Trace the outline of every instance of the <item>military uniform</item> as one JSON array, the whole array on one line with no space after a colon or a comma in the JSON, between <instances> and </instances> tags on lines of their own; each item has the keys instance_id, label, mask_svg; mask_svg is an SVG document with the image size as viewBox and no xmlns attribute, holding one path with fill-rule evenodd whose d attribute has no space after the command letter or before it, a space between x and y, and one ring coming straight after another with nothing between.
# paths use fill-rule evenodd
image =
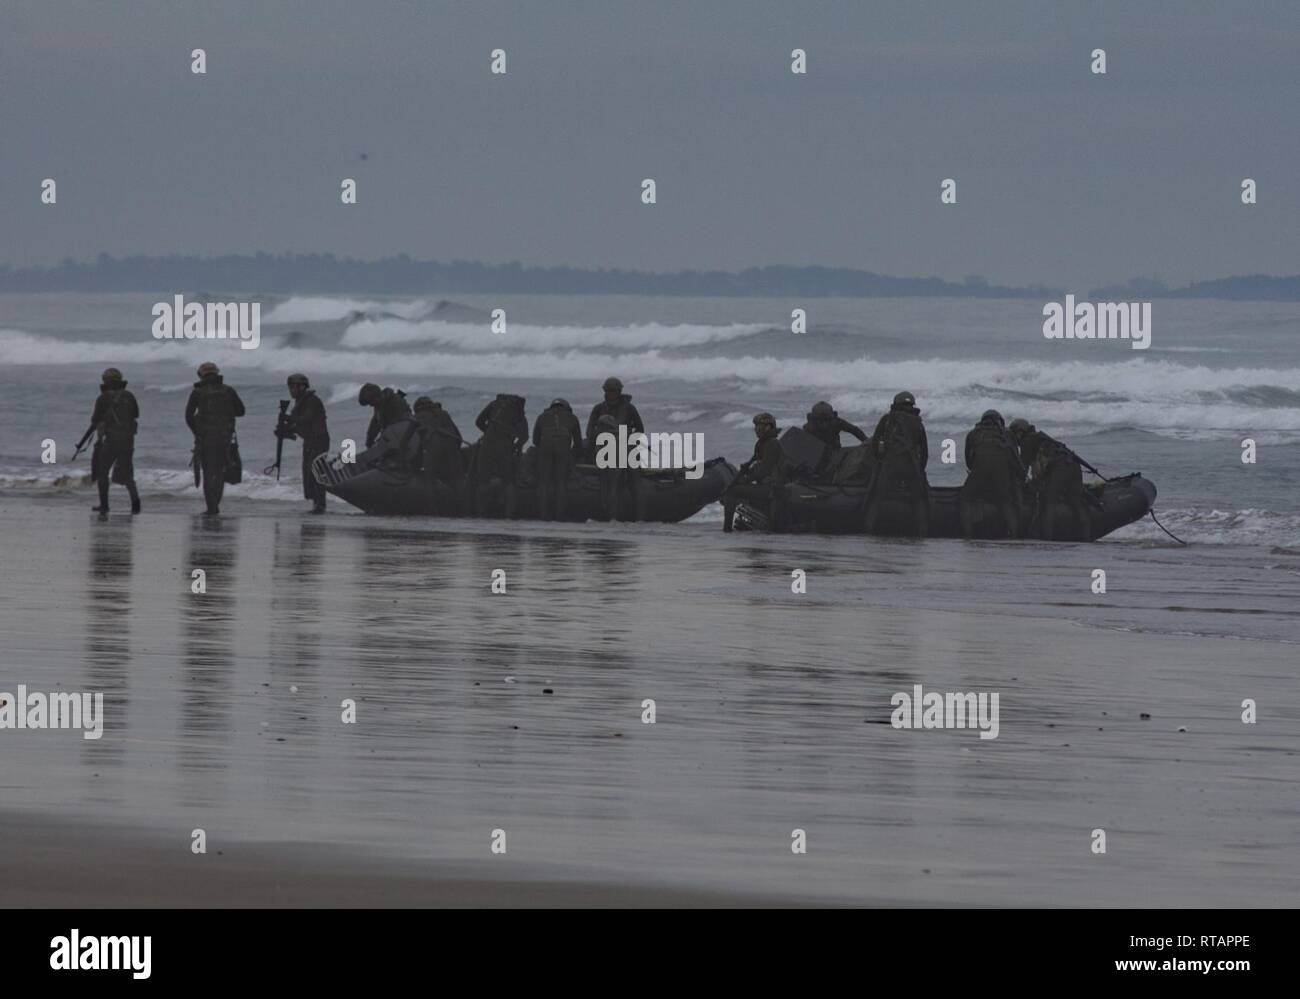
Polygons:
<instances>
[{"instance_id":1,"label":"military uniform","mask_svg":"<svg viewBox=\"0 0 1300 999\"><path fill-rule=\"evenodd\" d=\"M826 403L818 403L808 415L807 421L802 429L816 437L827 447L827 454L842 447L840 439L841 433L848 433L864 444L868 439L866 433L855 425L839 416ZM826 410L819 410L820 406L825 406Z\"/></svg>"},{"instance_id":2,"label":"military uniform","mask_svg":"<svg viewBox=\"0 0 1300 999\"><path fill-rule=\"evenodd\" d=\"M517 456L530 437L524 409L525 400L520 396L502 393L484 407L476 419L475 426L483 433L477 446L474 464L475 501L478 512L483 515L492 505L493 482L500 482L505 504L505 515L513 518L516 489Z\"/></svg>"},{"instance_id":3,"label":"military uniform","mask_svg":"<svg viewBox=\"0 0 1300 999\"><path fill-rule=\"evenodd\" d=\"M302 473L304 497L312 502L316 512L324 512L326 500L325 488L315 480L311 468L314 459L329 450L330 442L324 403L311 388L305 388L295 401L286 430L289 439L295 438L302 440Z\"/></svg>"},{"instance_id":4,"label":"military uniform","mask_svg":"<svg viewBox=\"0 0 1300 999\"><path fill-rule=\"evenodd\" d=\"M1055 531L1056 506L1065 506L1078 526L1080 540L1091 540L1091 520L1083 484L1082 468L1068 447L1046 434L1026 424L1027 428L1017 435L1021 462L1031 473L1031 487L1037 503L1039 537L1052 541Z\"/></svg>"},{"instance_id":5,"label":"military uniform","mask_svg":"<svg viewBox=\"0 0 1300 999\"><path fill-rule=\"evenodd\" d=\"M414 412L421 436L421 467L429 481L439 481L454 487L460 483L463 473L460 451L461 435L453 419L439 403L422 396L416 403Z\"/></svg>"},{"instance_id":6,"label":"military uniform","mask_svg":"<svg viewBox=\"0 0 1300 999\"><path fill-rule=\"evenodd\" d=\"M567 484L577 459L582 453L582 433L578 420L565 400L555 400L536 420L533 431L533 443L536 450L536 472L539 515L544 519L564 520L567 504Z\"/></svg>"},{"instance_id":7,"label":"military uniform","mask_svg":"<svg viewBox=\"0 0 1300 999\"><path fill-rule=\"evenodd\" d=\"M1024 478L1024 470L1014 443L1003 425L1001 416L990 410L967 435L965 442L965 462L969 472L960 493L960 511L963 533L968 539L972 536L976 509L983 504L993 505L1002 517L1004 534L1014 537L1018 534L1021 505L1021 484Z\"/></svg>"},{"instance_id":8,"label":"military uniform","mask_svg":"<svg viewBox=\"0 0 1300 999\"><path fill-rule=\"evenodd\" d=\"M721 499L724 510L723 531L732 532L735 508L740 501L762 506L771 516L773 530L780 530L782 526L781 481L780 469L782 460L779 432L775 419L769 413L760 413L754 419L756 438L752 457L738 469L736 476L724 492Z\"/></svg>"},{"instance_id":9,"label":"military uniform","mask_svg":"<svg viewBox=\"0 0 1300 999\"><path fill-rule=\"evenodd\" d=\"M614 401L602 400L593 407L587 422L587 445L594 458L597 435L596 424L602 416L612 416L616 426L626 426L628 435L645 432L645 427L637 409L632 403L630 395L622 394Z\"/></svg>"},{"instance_id":10,"label":"military uniform","mask_svg":"<svg viewBox=\"0 0 1300 999\"><path fill-rule=\"evenodd\" d=\"M604 399L592 408L586 425L586 445L590 460L594 462L599 449L597 439L604 431L618 436L619 427L625 427L628 438L635 433L645 434L644 424L636 407L632 404L630 395L623 393L623 383L616 377L610 377L603 382ZM640 519L644 497L641 492L642 481L638 470L629 468L601 469L600 479L603 509L607 520L619 519L620 496L625 492L630 494L633 511L632 520Z\"/></svg>"},{"instance_id":11,"label":"military uniform","mask_svg":"<svg viewBox=\"0 0 1300 999\"><path fill-rule=\"evenodd\" d=\"M99 496L98 511L106 513L109 508L108 497L110 482L125 486L131 501L132 513L138 513L141 507L139 495L134 478L133 460L134 442L138 427L139 409L137 401L116 369L108 369L92 412L91 423L97 435L92 455L92 477L96 480Z\"/></svg>"},{"instance_id":12,"label":"military uniform","mask_svg":"<svg viewBox=\"0 0 1300 999\"><path fill-rule=\"evenodd\" d=\"M233 456L232 450L236 419L245 415L244 404L234 389L225 383L213 364L210 370L204 372L195 384L188 401L185 413L185 421L195 437L202 476L202 482L208 513L217 514L224 490L226 469Z\"/></svg>"},{"instance_id":13,"label":"military uniform","mask_svg":"<svg viewBox=\"0 0 1300 999\"><path fill-rule=\"evenodd\" d=\"M371 447L385 429L400 420L411 416L411 410L404 392L390 388L381 389L376 385L368 383L362 389L359 401L364 405L372 405L373 413L366 435L366 448Z\"/></svg>"},{"instance_id":14,"label":"military uniform","mask_svg":"<svg viewBox=\"0 0 1300 999\"><path fill-rule=\"evenodd\" d=\"M898 393L890 411L880 419L871 440L871 450L877 461L877 467L868 491L865 525L867 531L872 532L883 501L903 499L911 508L917 536L923 537L928 533L929 491L925 470L928 463L928 443L924 426L910 393Z\"/></svg>"}]
</instances>

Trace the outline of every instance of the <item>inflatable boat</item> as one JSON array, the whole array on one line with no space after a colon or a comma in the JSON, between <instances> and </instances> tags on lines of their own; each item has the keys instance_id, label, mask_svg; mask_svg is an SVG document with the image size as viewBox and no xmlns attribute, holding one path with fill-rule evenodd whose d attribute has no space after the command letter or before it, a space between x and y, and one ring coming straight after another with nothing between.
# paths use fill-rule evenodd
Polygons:
<instances>
[{"instance_id":1,"label":"inflatable boat","mask_svg":"<svg viewBox=\"0 0 1300 999\"><path fill-rule=\"evenodd\" d=\"M751 496L736 504L734 527L740 530L842 534L865 534L871 463L866 445L836 451L826 473L832 482L796 481L800 475L820 462L821 444L797 428L790 428L781 437L784 474L794 480L770 487L761 501ZM1063 505L1052 510L1053 541L1096 540L1149 514L1157 497L1154 484L1136 473L1085 486L1090 536L1084 539L1078 522ZM960 510L961 486L930 486L929 491L927 537L963 538ZM906 502L883 501L871 533L885 535L911 535L915 530L912 511ZM1005 538L1007 533L998 510L987 504L977 504L973 512L972 536L978 538ZM1043 514L1026 503L1016 533L1021 538L1038 537L1038 520ZM834 483L840 477L850 481Z\"/></svg>"},{"instance_id":2,"label":"inflatable boat","mask_svg":"<svg viewBox=\"0 0 1300 999\"><path fill-rule=\"evenodd\" d=\"M461 515L506 516L531 520L539 517L535 470L535 449L520 454L511 510L505 508L504 495L495 495L493 509L476 512L468 476L473 465L475 445L461 446L462 472L450 482L431 480L418 470L419 437L409 432L413 421L403 420L387 428L372 446L347 463L338 455L319 455L312 464L313 476L329 493L367 513L383 515L455 516ZM684 469L636 470L620 493L618 519L665 522L683 521L719 498L735 476L737 470L721 457L706 461L700 478L687 478ZM600 470L590 464L578 464L569 478L564 521L605 520L600 488Z\"/></svg>"},{"instance_id":3,"label":"inflatable boat","mask_svg":"<svg viewBox=\"0 0 1300 999\"><path fill-rule=\"evenodd\" d=\"M743 500L736 507L735 528L743 530L865 534L867 487L837 486L790 483L773 489L773 501L767 505ZM1146 516L1153 506L1157 491L1153 483L1137 473L1086 487L1092 541ZM960 487L931 487L930 486L928 537L963 538L959 509ZM872 534L905 535L913 532L911 512L902 504L884 503ZM998 513L985 504L977 513L972 536L979 538L1006 537ZM1063 507L1054 512L1054 540L1068 541L1083 540L1077 526ZM1032 511L1025 510L1018 528L1018 537L1033 537Z\"/></svg>"}]
</instances>

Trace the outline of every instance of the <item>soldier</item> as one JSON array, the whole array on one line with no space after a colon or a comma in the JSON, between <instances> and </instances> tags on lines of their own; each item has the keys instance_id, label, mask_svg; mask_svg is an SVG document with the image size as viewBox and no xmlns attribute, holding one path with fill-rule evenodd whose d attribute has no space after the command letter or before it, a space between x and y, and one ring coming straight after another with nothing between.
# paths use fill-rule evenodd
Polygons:
<instances>
[{"instance_id":1,"label":"soldier","mask_svg":"<svg viewBox=\"0 0 1300 999\"><path fill-rule=\"evenodd\" d=\"M426 477L430 482L439 481L454 488L459 486L463 473L463 467L460 454L462 437L454 421L439 403L426 396L421 396L415 401L414 412L422 438L421 449L421 465Z\"/></svg>"},{"instance_id":2,"label":"soldier","mask_svg":"<svg viewBox=\"0 0 1300 999\"><path fill-rule=\"evenodd\" d=\"M475 505L478 513L484 515L496 505L492 500L494 491L499 491L504 500L505 516L512 519L515 511L517 459L529 436L523 397L502 392L483 408L474 424L482 433L474 460Z\"/></svg>"},{"instance_id":3,"label":"soldier","mask_svg":"<svg viewBox=\"0 0 1300 999\"><path fill-rule=\"evenodd\" d=\"M141 502L134 478L133 463L134 440L138 428L139 408L136 398L126 387L127 383L118 369L110 367L103 372L99 395L93 408L90 428L96 435L92 456L92 475L98 488L99 505L92 508L103 515L109 512L109 492L110 482L125 486L130 498L132 515L141 511Z\"/></svg>"},{"instance_id":4,"label":"soldier","mask_svg":"<svg viewBox=\"0 0 1300 999\"><path fill-rule=\"evenodd\" d=\"M869 534L873 530L883 502L903 499L910 507L917 537L925 537L928 532L929 494L925 470L928 460L928 444L925 429L911 392L900 392L894 398L890 411L880 419L871 440L871 449L877 460L877 467L869 488L864 527Z\"/></svg>"},{"instance_id":5,"label":"soldier","mask_svg":"<svg viewBox=\"0 0 1300 999\"><path fill-rule=\"evenodd\" d=\"M311 466L314 459L329 450L329 436L324 403L310 387L308 377L297 372L288 377L287 385L294 404L284 427L276 429L277 435L290 440L297 438L303 441L302 460L302 472L304 497L313 502L312 514L321 514L325 513L326 495L325 488L318 483L312 473Z\"/></svg>"},{"instance_id":6,"label":"soldier","mask_svg":"<svg viewBox=\"0 0 1300 999\"><path fill-rule=\"evenodd\" d=\"M586 427L587 446L593 457L596 450L596 424L601 417L608 415L614 419L616 428L624 425L628 427L628 435L645 432L644 425L638 411L631 401L631 396L623 393L623 383L616 377L610 377L603 382L604 399L592 408Z\"/></svg>"},{"instance_id":7,"label":"soldier","mask_svg":"<svg viewBox=\"0 0 1300 999\"><path fill-rule=\"evenodd\" d=\"M780 486L778 471L782 456L779 438L780 433L775 418L770 413L762 412L753 417L753 422L756 439L753 454L750 460L741 465L735 478L725 491L722 498L724 510L723 532L732 532L735 508L740 500L769 501L773 498L773 486ZM773 526L779 528L780 524L774 522Z\"/></svg>"},{"instance_id":8,"label":"soldier","mask_svg":"<svg viewBox=\"0 0 1300 999\"><path fill-rule=\"evenodd\" d=\"M963 533L968 540L972 537L976 508L988 503L998 510L1003 522L1002 535L1015 538L1018 532L1021 507L1021 491L1025 473L1016 447L1005 427L1001 414L994 410L984 412L979 422L965 437L965 458L968 474L960 494L960 514Z\"/></svg>"},{"instance_id":9,"label":"soldier","mask_svg":"<svg viewBox=\"0 0 1300 999\"><path fill-rule=\"evenodd\" d=\"M185 422L195 436L195 447L201 473L207 514L217 515L224 490L226 468L235 456L232 452L236 419L245 415L245 407L235 390L225 384L214 362L205 362L196 370L199 380L195 383L186 407Z\"/></svg>"},{"instance_id":10,"label":"soldier","mask_svg":"<svg viewBox=\"0 0 1300 999\"><path fill-rule=\"evenodd\" d=\"M864 431L855 425L841 418L828 402L818 401L812 408L807 417L803 430L814 435L827 446L827 454L841 448L840 433L848 433L860 442L864 443L869 439Z\"/></svg>"},{"instance_id":11,"label":"soldier","mask_svg":"<svg viewBox=\"0 0 1300 999\"><path fill-rule=\"evenodd\" d=\"M542 519L564 519L567 505L567 484L575 464L582 454L582 432L577 418L566 400L557 397L536 420L533 431L533 443L538 453L536 470L539 514Z\"/></svg>"},{"instance_id":12,"label":"soldier","mask_svg":"<svg viewBox=\"0 0 1300 999\"><path fill-rule=\"evenodd\" d=\"M1076 456L1067 446L1035 428L1026 420L1017 418L1011 422L1011 434L1019 449L1021 463L1030 473L1030 488L1036 496L1039 536L1044 540L1052 540L1055 532L1055 515L1057 506L1064 506L1078 525L1080 540L1091 541L1091 522L1082 476L1082 469Z\"/></svg>"},{"instance_id":13,"label":"soldier","mask_svg":"<svg viewBox=\"0 0 1300 999\"><path fill-rule=\"evenodd\" d=\"M373 383L366 383L360 390L358 401L360 405L373 407L373 415L366 434L366 448L371 447L386 428L404 418L410 417L411 411L404 392L390 388L383 388Z\"/></svg>"},{"instance_id":14,"label":"soldier","mask_svg":"<svg viewBox=\"0 0 1300 999\"><path fill-rule=\"evenodd\" d=\"M620 426L626 426L628 438L635 433L645 433L644 424L636 407L632 404L630 395L623 393L623 384L619 378L611 376L603 383L604 399L593 407L587 423L587 449L593 462L598 449L598 438L602 432L611 432L617 437ZM639 517L642 503L641 478L637 470L629 468L607 469L601 478L606 518L612 520L619 518L620 495L625 491L630 494L633 520Z\"/></svg>"}]
</instances>

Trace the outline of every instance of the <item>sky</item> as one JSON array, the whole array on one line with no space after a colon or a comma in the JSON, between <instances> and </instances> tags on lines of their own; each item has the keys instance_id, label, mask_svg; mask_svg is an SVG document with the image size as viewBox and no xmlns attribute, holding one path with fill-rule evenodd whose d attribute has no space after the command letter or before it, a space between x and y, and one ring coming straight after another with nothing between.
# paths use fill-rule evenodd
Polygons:
<instances>
[{"instance_id":1,"label":"sky","mask_svg":"<svg viewBox=\"0 0 1300 999\"><path fill-rule=\"evenodd\" d=\"M109 254L317 252L371 259L405 253L417 258L673 271L815 264L957 280L979 274L996 283L1086 288L1143 275L1177 283L1231 275L1300 273L1300 2L888 2L817 0L561 0L442 2L435 0L129 0L1 0L0 5L0 262L22 267ZM340 204L342 179L358 181L358 204ZM791 49L807 50L807 74L790 73ZM1257 180L1258 205L1241 204L1241 181ZM507 74L490 74L490 51L506 50ZM40 204L41 181L56 179L57 204ZM940 182L956 180L957 204L940 204ZM191 73L191 49L206 49L207 74ZM656 180L657 204L641 204L642 179ZM1092 49L1106 50L1107 74L1090 72Z\"/></svg>"}]
</instances>

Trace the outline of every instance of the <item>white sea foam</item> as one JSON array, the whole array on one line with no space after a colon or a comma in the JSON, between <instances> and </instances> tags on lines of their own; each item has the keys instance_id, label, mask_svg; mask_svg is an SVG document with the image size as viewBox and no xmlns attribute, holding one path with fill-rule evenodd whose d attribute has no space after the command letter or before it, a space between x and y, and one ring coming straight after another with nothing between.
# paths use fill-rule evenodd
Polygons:
<instances>
[{"instance_id":1,"label":"white sea foam","mask_svg":"<svg viewBox=\"0 0 1300 999\"><path fill-rule=\"evenodd\" d=\"M355 312L375 314L390 313L406 318L415 318L428 312L432 306L427 300L397 301L304 296L290 298L278 304L263 317L263 322L269 324L286 324L340 320Z\"/></svg>"},{"instance_id":2,"label":"white sea foam","mask_svg":"<svg viewBox=\"0 0 1300 999\"><path fill-rule=\"evenodd\" d=\"M354 348L374 348L401 344L424 343L474 352L499 352L503 350L541 352L570 348L662 349L719 342L751 335L768 328L757 324L705 325L691 324L669 325L654 323L619 326L540 326L511 323L504 335L493 334L488 324L432 321L411 322L389 319L361 321L349 327L341 339L342 346Z\"/></svg>"},{"instance_id":3,"label":"white sea foam","mask_svg":"<svg viewBox=\"0 0 1300 999\"><path fill-rule=\"evenodd\" d=\"M26 470L12 467L0 468L0 491L31 492L56 492L93 489L93 483L88 473L76 473ZM227 485L226 495L261 500L303 501L301 482L296 476L279 479L250 471L246 465L242 482L237 485ZM194 487L193 472L189 469L161 469L136 467L135 474L137 485L142 495L178 495L192 494L201 500L203 494Z\"/></svg>"},{"instance_id":4,"label":"white sea foam","mask_svg":"<svg viewBox=\"0 0 1300 999\"><path fill-rule=\"evenodd\" d=\"M311 346L293 347L264 342L257 351L217 350L210 342L71 340L0 329L0 357L7 365L138 364L194 365L213 356L227 370L275 373L304 369L320 380L343 375L351 382L361 374L404 387L413 380L468 378L599 382L611 371L620 371L636 385L655 380L723 384L753 393L796 392L809 398L825 397L846 415L882 413L895 392L904 387L915 393L928 421L968 421L985 407L1039 414L1034 421L1044 427L1135 427L1162 433L1207 438L1273 434L1276 443L1300 437L1300 368L1216 368L1145 357L1121 362L956 360L929 358L883 361L868 356L839 360L761 356L719 357L671 357L658 350L600 350L556 347L547 351L524 351L512 343L492 351L341 349ZM690 327L692 336L736 331L736 327ZM579 329L557 328L557 344ZM465 330L459 324L420 324Z\"/></svg>"}]
</instances>

